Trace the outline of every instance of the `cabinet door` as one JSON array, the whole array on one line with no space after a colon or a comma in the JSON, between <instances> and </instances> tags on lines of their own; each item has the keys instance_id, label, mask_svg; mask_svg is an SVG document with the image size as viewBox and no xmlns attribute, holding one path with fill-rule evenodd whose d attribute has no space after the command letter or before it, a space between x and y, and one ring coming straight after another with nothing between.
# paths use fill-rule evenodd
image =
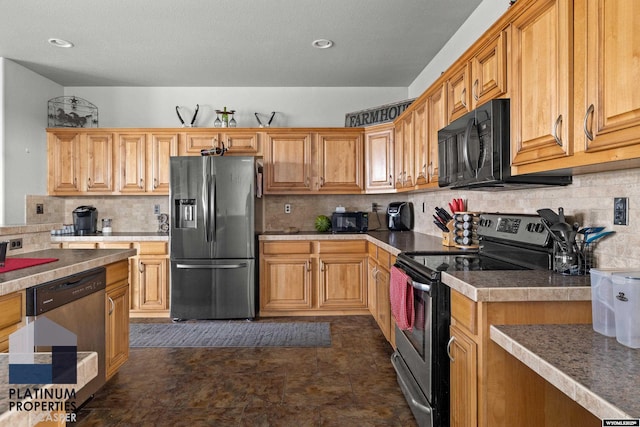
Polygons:
<instances>
[{"instance_id":1,"label":"cabinet door","mask_svg":"<svg viewBox=\"0 0 640 427\"><path fill-rule=\"evenodd\" d=\"M364 191L363 178L363 143L362 132L345 132L329 133L321 132L317 134L318 180L318 189L322 192L354 194Z\"/></svg>"},{"instance_id":2,"label":"cabinet door","mask_svg":"<svg viewBox=\"0 0 640 427\"><path fill-rule=\"evenodd\" d=\"M403 120L403 149L402 153L403 161L402 159L404 179L403 187L410 189L413 188L415 175L414 174L414 127L413 114L408 114Z\"/></svg>"},{"instance_id":3,"label":"cabinet door","mask_svg":"<svg viewBox=\"0 0 640 427\"><path fill-rule=\"evenodd\" d=\"M365 133L365 190L372 193L387 192L393 191L394 151L394 129L391 124L381 129Z\"/></svg>"},{"instance_id":4,"label":"cabinet door","mask_svg":"<svg viewBox=\"0 0 640 427\"><path fill-rule=\"evenodd\" d=\"M138 260L138 291L136 308L140 310L163 311L169 309L168 294L168 261L167 257L149 256L151 257L140 256Z\"/></svg>"},{"instance_id":5,"label":"cabinet door","mask_svg":"<svg viewBox=\"0 0 640 427\"><path fill-rule=\"evenodd\" d=\"M148 160L147 165L147 188L149 192L169 195L169 161L171 156L177 156L178 146L178 134L173 133L163 134L154 133L149 136L147 155Z\"/></svg>"},{"instance_id":6,"label":"cabinet door","mask_svg":"<svg viewBox=\"0 0 640 427\"><path fill-rule=\"evenodd\" d=\"M404 159L404 121L400 121L395 123L394 132L394 139L395 143L394 158L395 181L394 183L395 189L400 190L404 187L405 178Z\"/></svg>"},{"instance_id":7,"label":"cabinet door","mask_svg":"<svg viewBox=\"0 0 640 427\"><path fill-rule=\"evenodd\" d=\"M490 100L498 97L506 93L507 89L507 31L502 31L486 43L472 59L471 64L472 77L471 90L472 94L471 101L474 108Z\"/></svg>"},{"instance_id":8,"label":"cabinet door","mask_svg":"<svg viewBox=\"0 0 640 427\"><path fill-rule=\"evenodd\" d=\"M119 158L120 176L119 191L122 193L145 193L146 153L146 134L119 134L118 138L119 144Z\"/></svg>"},{"instance_id":9,"label":"cabinet door","mask_svg":"<svg viewBox=\"0 0 640 427\"><path fill-rule=\"evenodd\" d=\"M106 373L107 379L117 372L120 366L124 364L128 358L129 354L129 284L124 280L123 285L111 287L106 294Z\"/></svg>"},{"instance_id":10,"label":"cabinet door","mask_svg":"<svg viewBox=\"0 0 640 427\"><path fill-rule=\"evenodd\" d=\"M367 265L367 254L357 255L335 254L337 255L322 255L319 259L319 307L327 309L352 308L367 308L367 294L366 289Z\"/></svg>"},{"instance_id":11,"label":"cabinet door","mask_svg":"<svg viewBox=\"0 0 640 427\"><path fill-rule=\"evenodd\" d=\"M572 2L560 0L547 0L536 2L512 23L512 34L511 53L512 61L511 112L512 164L517 165L571 155L571 147L573 120L569 106L574 101L571 89L572 57L572 47L573 17Z\"/></svg>"},{"instance_id":12,"label":"cabinet door","mask_svg":"<svg viewBox=\"0 0 640 427\"><path fill-rule=\"evenodd\" d=\"M463 63L460 67L451 71L451 75L447 80L447 89L448 123L470 111L471 99L471 95L469 89L470 71L470 67L468 63Z\"/></svg>"},{"instance_id":13,"label":"cabinet door","mask_svg":"<svg viewBox=\"0 0 640 427\"><path fill-rule=\"evenodd\" d=\"M115 152L114 148L113 135L110 133L99 133L89 132L84 137L82 148L82 152L83 164L85 168L86 190L89 193L97 192L98 193L110 193L114 191L114 156Z\"/></svg>"},{"instance_id":14,"label":"cabinet door","mask_svg":"<svg viewBox=\"0 0 640 427\"><path fill-rule=\"evenodd\" d=\"M376 318L377 316L376 284L376 276L378 265L374 258L369 258L368 263L367 291L368 308L373 317Z\"/></svg>"},{"instance_id":15,"label":"cabinet door","mask_svg":"<svg viewBox=\"0 0 640 427\"><path fill-rule=\"evenodd\" d=\"M8 352L9 348L9 336L21 327L25 318L25 313L24 309L25 305L25 291L22 291L0 296L0 352Z\"/></svg>"},{"instance_id":16,"label":"cabinet door","mask_svg":"<svg viewBox=\"0 0 640 427\"><path fill-rule=\"evenodd\" d=\"M390 289L390 273L385 269L378 267L376 274L376 320L384 335L387 340L390 341L391 327Z\"/></svg>"},{"instance_id":17,"label":"cabinet door","mask_svg":"<svg viewBox=\"0 0 640 427\"><path fill-rule=\"evenodd\" d=\"M261 261L260 298L261 309L268 310L290 310L309 309L313 307L312 287L313 283L312 277L313 267L311 258L307 255L289 255L287 256L264 256Z\"/></svg>"},{"instance_id":18,"label":"cabinet door","mask_svg":"<svg viewBox=\"0 0 640 427\"><path fill-rule=\"evenodd\" d=\"M638 64L640 38L637 29L640 24L640 3L633 1L617 1L589 0L586 4L587 21L586 33L581 35L587 39L585 54L587 80L585 86L587 99L584 106L577 108L576 113L584 131L576 134L576 141L584 141L588 152L604 150L638 143L638 136L640 129L640 68Z\"/></svg>"},{"instance_id":19,"label":"cabinet door","mask_svg":"<svg viewBox=\"0 0 640 427\"><path fill-rule=\"evenodd\" d=\"M227 154L248 155L256 155L259 150L259 133L248 131L227 131L221 135L221 140L222 142L228 150Z\"/></svg>"},{"instance_id":20,"label":"cabinet door","mask_svg":"<svg viewBox=\"0 0 640 427\"><path fill-rule=\"evenodd\" d=\"M80 193L80 133L76 132L51 132L47 134L48 144L48 194L75 194Z\"/></svg>"},{"instance_id":21,"label":"cabinet door","mask_svg":"<svg viewBox=\"0 0 640 427\"><path fill-rule=\"evenodd\" d=\"M289 192L298 193L303 193L312 191L311 172L311 157L312 137L310 133L271 133L267 135L264 169L265 193L280 194Z\"/></svg>"},{"instance_id":22,"label":"cabinet door","mask_svg":"<svg viewBox=\"0 0 640 427\"><path fill-rule=\"evenodd\" d=\"M184 145L180 149L180 155L200 155L202 149L210 149L216 147L220 147L220 136L218 132L186 132L184 140Z\"/></svg>"},{"instance_id":23,"label":"cabinet door","mask_svg":"<svg viewBox=\"0 0 640 427\"><path fill-rule=\"evenodd\" d=\"M423 185L428 183L429 150L427 136L427 105L425 100L413 110L413 126L414 166L414 172L416 176L415 181L416 185Z\"/></svg>"},{"instance_id":24,"label":"cabinet door","mask_svg":"<svg viewBox=\"0 0 640 427\"><path fill-rule=\"evenodd\" d=\"M450 356L450 423L451 427L465 427L477 425L477 345L460 330L454 326L450 326L450 333L451 339L449 343L448 349Z\"/></svg>"},{"instance_id":25,"label":"cabinet door","mask_svg":"<svg viewBox=\"0 0 640 427\"><path fill-rule=\"evenodd\" d=\"M428 158L429 162L427 167L428 181L431 183L437 183L438 179L438 131L447 125L447 102L445 94L445 84L437 85L429 92L427 99L427 113L428 117L427 126L428 154Z\"/></svg>"}]
</instances>

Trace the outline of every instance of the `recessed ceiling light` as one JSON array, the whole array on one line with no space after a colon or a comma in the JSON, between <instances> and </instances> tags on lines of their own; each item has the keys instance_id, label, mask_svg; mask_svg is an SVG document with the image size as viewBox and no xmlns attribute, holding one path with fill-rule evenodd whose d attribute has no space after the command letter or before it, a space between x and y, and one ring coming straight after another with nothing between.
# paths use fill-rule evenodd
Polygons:
<instances>
[{"instance_id":1,"label":"recessed ceiling light","mask_svg":"<svg viewBox=\"0 0 640 427\"><path fill-rule=\"evenodd\" d=\"M312 42L312 46L316 48L323 49L329 48L333 46L333 41L326 39L317 39Z\"/></svg>"},{"instance_id":2,"label":"recessed ceiling light","mask_svg":"<svg viewBox=\"0 0 640 427\"><path fill-rule=\"evenodd\" d=\"M63 39L55 38L50 38L49 40L48 38L48 43L56 47L65 48L70 48L74 46L74 44L70 42Z\"/></svg>"}]
</instances>

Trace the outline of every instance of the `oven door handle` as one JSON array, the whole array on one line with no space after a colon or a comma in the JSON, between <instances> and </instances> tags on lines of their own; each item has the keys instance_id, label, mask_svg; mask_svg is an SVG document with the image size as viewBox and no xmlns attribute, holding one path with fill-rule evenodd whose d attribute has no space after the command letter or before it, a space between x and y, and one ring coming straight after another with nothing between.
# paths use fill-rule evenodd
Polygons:
<instances>
[{"instance_id":1,"label":"oven door handle","mask_svg":"<svg viewBox=\"0 0 640 427\"><path fill-rule=\"evenodd\" d=\"M426 292L430 294L431 293L432 285L415 281L416 280L411 280L411 283L412 287L418 290Z\"/></svg>"}]
</instances>

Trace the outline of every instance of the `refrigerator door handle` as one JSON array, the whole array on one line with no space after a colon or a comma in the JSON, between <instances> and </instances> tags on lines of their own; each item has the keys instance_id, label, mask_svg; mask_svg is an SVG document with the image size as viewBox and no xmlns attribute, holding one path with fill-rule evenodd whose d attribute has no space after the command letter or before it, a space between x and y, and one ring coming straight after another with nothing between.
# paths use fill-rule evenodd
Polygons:
<instances>
[{"instance_id":1,"label":"refrigerator door handle","mask_svg":"<svg viewBox=\"0 0 640 427\"><path fill-rule=\"evenodd\" d=\"M211 264L205 265L207 264L178 264L175 266L179 269L234 269L245 268L249 265L246 263L238 263L236 264L223 264L219 265Z\"/></svg>"},{"instance_id":2,"label":"refrigerator door handle","mask_svg":"<svg viewBox=\"0 0 640 427\"><path fill-rule=\"evenodd\" d=\"M216 241L216 216L217 200L216 177L217 176L213 175L210 177L211 181L209 187L209 191L213 193L213 197L210 196L210 200L213 204L208 208L210 208L211 237L211 241Z\"/></svg>"},{"instance_id":3,"label":"refrigerator door handle","mask_svg":"<svg viewBox=\"0 0 640 427\"><path fill-rule=\"evenodd\" d=\"M209 199L210 195L208 190L209 186L210 176L206 174L203 181L202 198L203 212L205 232L205 237L207 242L211 241L210 240L210 236L209 209Z\"/></svg>"}]
</instances>

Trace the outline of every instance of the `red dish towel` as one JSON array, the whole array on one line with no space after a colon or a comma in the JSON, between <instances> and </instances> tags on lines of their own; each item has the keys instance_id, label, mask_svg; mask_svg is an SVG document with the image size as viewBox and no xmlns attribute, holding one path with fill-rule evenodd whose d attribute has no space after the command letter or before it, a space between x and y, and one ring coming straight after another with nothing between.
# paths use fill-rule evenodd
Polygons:
<instances>
[{"instance_id":1,"label":"red dish towel","mask_svg":"<svg viewBox=\"0 0 640 427\"><path fill-rule=\"evenodd\" d=\"M0 273L2 273L34 266L47 263L53 262L59 260L56 258L6 258L4 267L0 267Z\"/></svg>"},{"instance_id":2,"label":"red dish towel","mask_svg":"<svg viewBox=\"0 0 640 427\"><path fill-rule=\"evenodd\" d=\"M412 287L409 283L410 279L402 270L394 266L391 270L390 285L390 296L391 310L396 320L397 326L402 330L409 330L413 328L415 314L414 311L414 303Z\"/></svg>"}]
</instances>

